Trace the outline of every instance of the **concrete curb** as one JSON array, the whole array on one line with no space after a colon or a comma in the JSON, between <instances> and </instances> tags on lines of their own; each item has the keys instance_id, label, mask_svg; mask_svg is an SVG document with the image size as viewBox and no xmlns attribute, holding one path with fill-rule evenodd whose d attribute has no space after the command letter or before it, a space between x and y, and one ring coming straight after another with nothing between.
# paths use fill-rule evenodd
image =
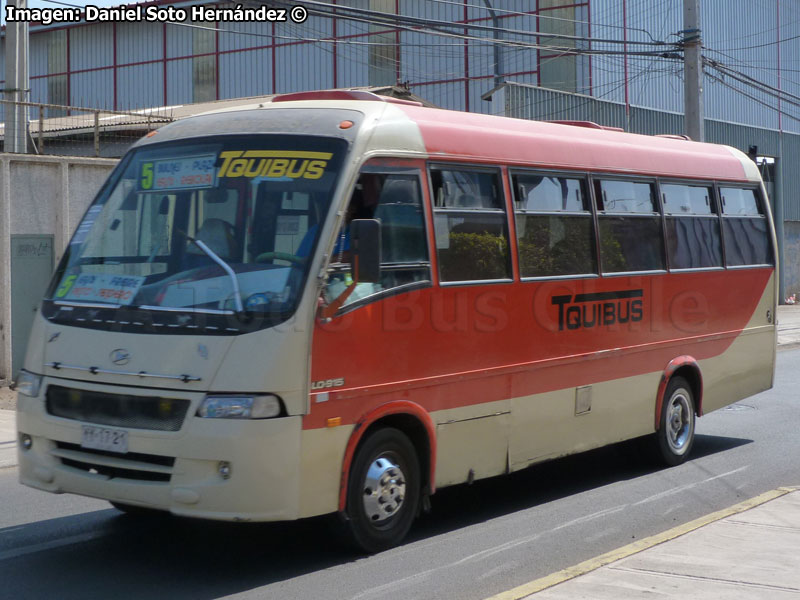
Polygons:
<instances>
[{"instance_id":1,"label":"concrete curb","mask_svg":"<svg viewBox=\"0 0 800 600\"><path fill-rule=\"evenodd\" d=\"M602 567L682 536L720 520L748 510L800 489L796 487L783 487L763 493L756 497L699 518L661 533L645 538L573 566L490 597L485 600L519 600L598 569Z\"/></svg>"}]
</instances>

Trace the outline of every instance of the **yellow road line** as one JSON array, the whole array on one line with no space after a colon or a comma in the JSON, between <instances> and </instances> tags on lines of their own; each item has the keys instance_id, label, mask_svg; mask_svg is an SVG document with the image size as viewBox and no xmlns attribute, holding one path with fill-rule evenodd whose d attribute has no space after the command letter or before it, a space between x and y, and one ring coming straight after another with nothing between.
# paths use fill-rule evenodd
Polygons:
<instances>
[{"instance_id":1,"label":"yellow road line","mask_svg":"<svg viewBox=\"0 0 800 600\"><path fill-rule=\"evenodd\" d=\"M783 487L763 493L756 497L699 518L661 533L645 538L591 559L493 596L485 600L517 600L585 574L604 566L691 532L711 523L748 510L799 489L794 487Z\"/></svg>"}]
</instances>

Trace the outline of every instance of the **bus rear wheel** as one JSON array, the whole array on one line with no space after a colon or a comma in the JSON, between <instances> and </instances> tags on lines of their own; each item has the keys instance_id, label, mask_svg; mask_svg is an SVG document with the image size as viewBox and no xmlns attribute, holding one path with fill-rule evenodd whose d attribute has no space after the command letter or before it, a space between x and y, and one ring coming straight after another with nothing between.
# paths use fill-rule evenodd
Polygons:
<instances>
[{"instance_id":1,"label":"bus rear wheel","mask_svg":"<svg viewBox=\"0 0 800 600\"><path fill-rule=\"evenodd\" d=\"M664 394L661 411L659 429L656 433L656 448L659 459L670 466L676 466L686 461L689 455L694 441L695 427L695 404L691 387L683 377L677 376L670 379Z\"/></svg>"},{"instance_id":2,"label":"bus rear wheel","mask_svg":"<svg viewBox=\"0 0 800 600\"><path fill-rule=\"evenodd\" d=\"M379 552L399 544L408 532L416 516L420 499L420 470L418 457L414 446L406 435L394 428L385 428L373 432L358 448L349 475L345 513L347 534L351 543L357 548L369 553Z\"/></svg>"}]
</instances>

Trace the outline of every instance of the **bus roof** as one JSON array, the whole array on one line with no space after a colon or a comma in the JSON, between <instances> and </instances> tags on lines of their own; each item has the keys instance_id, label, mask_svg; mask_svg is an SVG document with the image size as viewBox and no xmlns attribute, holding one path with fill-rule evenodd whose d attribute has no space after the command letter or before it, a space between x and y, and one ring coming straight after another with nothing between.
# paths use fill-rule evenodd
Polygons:
<instances>
[{"instance_id":1,"label":"bus roof","mask_svg":"<svg viewBox=\"0 0 800 600\"><path fill-rule=\"evenodd\" d=\"M342 118L342 110L356 111L365 115L364 124L373 130L364 151L416 153L435 159L502 164L558 170L593 171L693 179L761 182L757 166L741 151L727 146L695 142L673 136L651 136L621 132L601 127L588 127L583 123L568 124L510 118L419 106L363 92L353 96L342 92L320 91L275 96L272 102L221 110L183 120L194 122L192 128L180 127L180 121L163 128L168 135L147 141L157 142L167 138L192 136L191 132L223 133L214 126L215 118L235 112L253 111L245 117L254 132L262 131L261 123L269 121L270 110L313 109L318 122L325 119L318 111L331 110L331 121ZM229 119L221 119L220 125L224 128Z\"/></svg>"},{"instance_id":2,"label":"bus roof","mask_svg":"<svg viewBox=\"0 0 800 600\"><path fill-rule=\"evenodd\" d=\"M545 168L613 172L659 176L747 181L761 181L757 167L744 153L730 147L678 139L621 132L606 129L435 109L405 106L400 108L419 126L428 154L432 156L497 161L505 164L532 165Z\"/></svg>"}]
</instances>

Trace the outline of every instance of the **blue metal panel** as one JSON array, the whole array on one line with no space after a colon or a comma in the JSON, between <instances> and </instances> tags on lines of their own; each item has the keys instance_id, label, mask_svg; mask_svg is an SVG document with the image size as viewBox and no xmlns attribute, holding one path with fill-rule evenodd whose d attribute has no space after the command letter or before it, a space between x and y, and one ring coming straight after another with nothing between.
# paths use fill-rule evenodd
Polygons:
<instances>
[{"instance_id":1,"label":"blue metal panel","mask_svg":"<svg viewBox=\"0 0 800 600\"><path fill-rule=\"evenodd\" d=\"M70 104L76 106L98 108L113 109L113 73L111 69L72 74L70 84Z\"/></svg>"},{"instance_id":2,"label":"blue metal panel","mask_svg":"<svg viewBox=\"0 0 800 600\"><path fill-rule=\"evenodd\" d=\"M401 80L414 82L439 81L462 78L464 73L464 42L451 38L444 38L445 42L433 49L428 46L432 41L432 37L421 33L403 32L401 36L400 54Z\"/></svg>"},{"instance_id":3,"label":"blue metal panel","mask_svg":"<svg viewBox=\"0 0 800 600\"><path fill-rule=\"evenodd\" d=\"M162 87L163 75L163 65L161 63L128 67L122 67L118 69L117 80L118 87L117 100L119 109L124 110L130 108L161 106L163 102L163 91Z\"/></svg>"},{"instance_id":4,"label":"blue metal panel","mask_svg":"<svg viewBox=\"0 0 800 600\"><path fill-rule=\"evenodd\" d=\"M367 86L369 83L369 47L365 45L361 45L353 43L342 43L337 45L336 49L337 63L337 87L348 87Z\"/></svg>"},{"instance_id":5,"label":"blue metal panel","mask_svg":"<svg viewBox=\"0 0 800 600\"><path fill-rule=\"evenodd\" d=\"M261 49L242 52L238 52L222 55L219 62L220 98L233 98L264 95L272 93L272 49Z\"/></svg>"},{"instance_id":6,"label":"blue metal panel","mask_svg":"<svg viewBox=\"0 0 800 600\"><path fill-rule=\"evenodd\" d=\"M193 29L191 28L178 25L167 24L167 57L170 58L191 56L193 47L192 41Z\"/></svg>"},{"instance_id":7,"label":"blue metal panel","mask_svg":"<svg viewBox=\"0 0 800 600\"><path fill-rule=\"evenodd\" d=\"M468 83L470 103L470 111L485 114L503 114L504 107L497 101L490 102L482 99L482 95L489 91L493 86L493 79L486 79L484 80L473 80Z\"/></svg>"},{"instance_id":8,"label":"blue metal panel","mask_svg":"<svg viewBox=\"0 0 800 600\"><path fill-rule=\"evenodd\" d=\"M219 47L221 52L240 49L272 45L272 24L268 22L226 22L220 24L219 42Z\"/></svg>"},{"instance_id":9,"label":"blue metal panel","mask_svg":"<svg viewBox=\"0 0 800 600\"><path fill-rule=\"evenodd\" d=\"M113 26L109 23L102 23L89 26L71 28L69 48L70 54L70 68L73 71L113 65Z\"/></svg>"},{"instance_id":10,"label":"blue metal panel","mask_svg":"<svg viewBox=\"0 0 800 600\"><path fill-rule=\"evenodd\" d=\"M117 38L117 64L134 63L150 60L157 60L163 57L163 25L159 23L120 23L116 24Z\"/></svg>"},{"instance_id":11,"label":"blue metal panel","mask_svg":"<svg viewBox=\"0 0 800 600\"><path fill-rule=\"evenodd\" d=\"M31 90L30 97L30 101L36 103L34 102L48 103L47 88L46 78L38 78L36 79L30 79L30 86Z\"/></svg>"},{"instance_id":12,"label":"blue metal panel","mask_svg":"<svg viewBox=\"0 0 800 600\"><path fill-rule=\"evenodd\" d=\"M332 87L332 54L329 48L311 43L302 43L277 48L276 61L276 77L277 89L278 93L323 89Z\"/></svg>"},{"instance_id":13,"label":"blue metal panel","mask_svg":"<svg viewBox=\"0 0 800 600\"><path fill-rule=\"evenodd\" d=\"M182 60L169 61L167 64L167 102L169 105L191 103L193 98L192 75L192 59L184 59Z\"/></svg>"},{"instance_id":14,"label":"blue metal panel","mask_svg":"<svg viewBox=\"0 0 800 600\"><path fill-rule=\"evenodd\" d=\"M470 78L479 77L486 77L493 78L495 71L495 61L494 46L492 42L470 41L468 45L469 75ZM505 62L505 49L500 54L500 66L502 72Z\"/></svg>"},{"instance_id":15,"label":"blue metal panel","mask_svg":"<svg viewBox=\"0 0 800 600\"><path fill-rule=\"evenodd\" d=\"M410 86L412 92L441 107L451 108L455 110L464 110L465 100L465 90L463 82L414 85Z\"/></svg>"},{"instance_id":16,"label":"blue metal panel","mask_svg":"<svg viewBox=\"0 0 800 600\"><path fill-rule=\"evenodd\" d=\"M31 34L29 38L29 73L31 77L48 74L48 41L50 32L43 33Z\"/></svg>"}]
</instances>

